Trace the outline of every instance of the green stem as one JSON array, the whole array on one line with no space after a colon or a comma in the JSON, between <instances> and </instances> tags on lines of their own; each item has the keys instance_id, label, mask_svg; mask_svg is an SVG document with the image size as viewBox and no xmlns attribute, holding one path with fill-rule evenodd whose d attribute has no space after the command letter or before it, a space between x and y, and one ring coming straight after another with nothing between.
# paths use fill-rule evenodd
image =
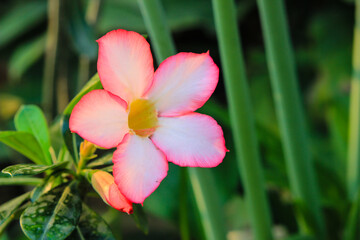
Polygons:
<instances>
[{"instance_id":1,"label":"green stem","mask_svg":"<svg viewBox=\"0 0 360 240\"><path fill-rule=\"evenodd\" d=\"M40 184L43 180L40 178L18 177L14 177L16 178L0 178L0 186L7 185L36 185Z\"/></svg>"},{"instance_id":2,"label":"green stem","mask_svg":"<svg viewBox=\"0 0 360 240\"><path fill-rule=\"evenodd\" d=\"M207 240L217 240L226 239L225 234L224 220L221 213L222 209L218 206L221 206L216 187L214 179L210 169L193 168L189 168L188 170L193 191L200 215L205 235Z\"/></svg>"},{"instance_id":3,"label":"green stem","mask_svg":"<svg viewBox=\"0 0 360 240\"><path fill-rule=\"evenodd\" d=\"M349 133L348 156L347 172L348 190L350 200L353 201L357 194L360 184L360 0L356 0L355 19L354 37L353 48L353 75L351 83L350 106L350 116Z\"/></svg>"},{"instance_id":4,"label":"green stem","mask_svg":"<svg viewBox=\"0 0 360 240\"><path fill-rule=\"evenodd\" d=\"M288 31L287 21L284 6L283 0L270 1L266 0L258 0L258 4L259 8L265 43L268 66L273 90L275 98L275 104L281 132L290 185L295 203L298 203L298 222L302 231L307 234L314 235L319 239L326 239L326 234L324 221L320 206L320 196L312 160L310 154L303 110L301 104L297 81L294 59Z\"/></svg>"},{"instance_id":5,"label":"green stem","mask_svg":"<svg viewBox=\"0 0 360 240\"><path fill-rule=\"evenodd\" d=\"M167 25L164 11L160 1L158 0L139 0L140 9L144 19L145 24L151 39L152 45L155 51L155 56L158 63L160 63L168 57L175 54L176 52L175 46L172 38L170 35L170 31Z\"/></svg>"},{"instance_id":6,"label":"green stem","mask_svg":"<svg viewBox=\"0 0 360 240\"><path fill-rule=\"evenodd\" d=\"M79 60L79 70L77 88L77 92L79 92L89 79L89 75L90 65L91 61L90 58L83 54L81 54ZM102 0L90 0L90 1L87 7L86 14L85 18L87 23L89 26L94 27L95 23L96 23L100 7L101 1Z\"/></svg>"},{"instance_id":7,"label":"green stem","mask_svg":"<svg viewBox=\"0 0 360 240\"><path fill-rule=\"evenodd\" d=\"M218 195L215 186L207 181L212 181L212 177L211 172L207 169L189 168L190 182L194 191L195 197L200 214L207 239L212 240L219 240L226 239L224 221L222 221L221 208L219 202L216 200ZM138 0L139 5L149 34L151 39L154 50L158 63L162 62L166 58L176 53L175 47L171 35L169 28L166 24L165 13L159 0Z\"/></svg>"},{"instance_id":8,"label":"green stem","mask_svg":"<svg viewBox=\"0 0 360 240\"><path fill-rule=\"evenodd\" d=\"M245 190L245 194L255 238L258 240L265 240L272 239L270 213L265 190L264 177L260 162L259 148L256 136L253 116L243 57L238 29L236 22L235 6L233 0L212 0L217 34L218 38L224 76L227 97L228 97L229 110L232 126L239 169L242 177Z\"/></svg>"},{"instance_id":9,"label":"green stem","mask_svg":"<svg viewBox=\"0 0 360 240\"><path fill-rule=\"evenodd\" d=\"M190 240L190 235L188 219L188 206L187 202L188 194L187 196L188 191L187 186L187 180L188 176L187 172L187 168L181 168L180 171L180 186L179 209L179 215L180 229L181 239L184 240Z\"/></svg>"},{"instance_id":10,"label":"green stem","mask_svg":"<svg viewBox=\"0 0 360 240\"><path fill-rule=\"evenodd\" d=\"M42 93L42 103L46 117L50 120L52 113L52 109L54 101L54 85L55 71L57 51L58 42L59 34L59 26L60 4L60 0L48 0L48 22L47 37L45 57L44 75Z\"/></svg>"}]
</instances>

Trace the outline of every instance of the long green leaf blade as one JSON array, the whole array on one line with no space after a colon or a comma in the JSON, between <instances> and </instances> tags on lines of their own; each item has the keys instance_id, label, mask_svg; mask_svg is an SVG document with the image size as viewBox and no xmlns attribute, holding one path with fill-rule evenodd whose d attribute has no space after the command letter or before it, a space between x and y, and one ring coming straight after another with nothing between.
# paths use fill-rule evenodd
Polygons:
<instances>
[{"instance_id":1,"label":"long green leaf blade","mask_svg":"<svg viewBox=\"0 0 360 240\"><path fill-rule=\"evenodd\" d=\"M30 193L26 193L22 195L9 201L5 203L0 206L0 226L12 215L25 200L29 198Z\"/></svg>"}]
</instances>

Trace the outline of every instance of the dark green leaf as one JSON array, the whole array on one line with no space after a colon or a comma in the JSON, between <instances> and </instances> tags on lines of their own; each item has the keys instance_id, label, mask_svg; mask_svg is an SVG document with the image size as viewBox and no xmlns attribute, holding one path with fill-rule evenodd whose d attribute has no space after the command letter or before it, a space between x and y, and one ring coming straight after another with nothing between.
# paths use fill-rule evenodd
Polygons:
<instances>
[{"instance_id":1,"label":"dark green leaf","mask_svg":"<svg viewBox=\"0 0 360 240\"><path fill-rule=\"evenodd\" d=\"M79 222L77 227L69 237L68 240L80 240L84 239L99 240L115 240L115 239L108 225L99 215L83 203L82 212Z\"/></svg>"},{"instance_id":2,"label":"dark green leaf","mask_svg":"<svg viewBox=\"0 0 360 240\"><path fill-rule=\"evenodd\" d=\"M78 153L81 141L80 137L76 134L71 132L69 128L69 115L67 115L63 117L62 124L62 133L63 139L65 143L67 150L70 152L71 156L75 163L76 164L78 163L78 159L79 157Z\"/></svg>"},{"instance_id":3,"label":"dark green leaf","mask_svg":"<svg viewBox=\"0 0 360 240\"><path fill-rule=\"evenodd\" d=\"M27 157L34 162L38 164L44 164L45 162L45 158L42 150L39 144L33 135L29 133L17 131L18 132L12 131L3 131L1 132L0 133L0 142L2 142Z\"/></svg>"},{"instance_id":4,"label":"dark green leaf","mask_svg":"<svg viewBox=\"0 0 360 240\"><path fill-rule=\"evenodd\" d=\"M98 89L102 89L102 86L100 80L99 75L96 73L87 83L82 89L72 100L68 105L64 111L63 113L66 117L66 115L70 115L74 107L80 100L85 94L93 90Z\"/></svg>"},{"instance_id":5,"label":"dark green leaf","mask_svg":"<svg viewBox=\"0 0 360 240\"><path fill-rule=\"evenodd\" d=\"M50 143L50 139L48 127L45 117L42 111L38 106L34 105L25 105L20 108L16 114L14 119L16 128L18 131L22 131L27 132L33 134L36 139L40 145L43 151L45 158L44 164L48 164L48 165L52 163L51 156L49 150L51 145Z\"/></svg>"},{"instance_id":6,"label":"dark green leaf","mask_svg":"<svg viewBox=\"0 0 360 240\"><path fill-rule=\"evenodd\" d=\"M50 166L49 165L45 165L25 164L20 164L9 166L2 170L2 172L8 174L12 176L25 175L36 175L51 169L54 169L59 168L64 166L69 163L67 162L59 162L61 163L54 164Z\"/></svg>"},{"instance_id":7,"label":"dark green leaf","mask_svg":"<svg viewBox=\"0 0 360 240\"><path fill-rule=\"evenodd\" d=\"M0 225L2 225L18 208L23 202L29 198L30 193L26 193L22 195L9 201L4 204L3 203L0 207Z\"/></svg>"},{"instance_id":8,"label":"dark green leaf","mask_svg":"<svg viewBox=\"0 0 360 240\"><path fill-rule=\"evenodd\" d=\"M96 159L87 165L87 167L92 168L101 166L106 165L112 164L112 161L113 153L108 153L110 154L107 154L101 157Z\"/></svg>"},{"instance_id":9,"label":"dark green leaf","mask_svg":"<svg viewBox=\"0 0 360 240\"><path fill-rule=\"evenodd\" d=\"M65 9L66 9L65 14L66 14L65 21L66 29L75 49L79 54L84 55L91 59L95 58L97 54L97 47L95 35L93 30L87 23L85 19L85 13L81 5L81 1L64 1Z\"/></svg>"},{"instance_id":10,"label":"dark green leaf","mask_svg":"<svg viewBox=\"0 0 360 240\"><path fill-rule=\"evenodd\" d=\"M46 17L46 1L25 1L18 5L16 5L8 11L6 15L0 19L0 48L8 43L25 32L30 30L32 26L36 24L40 21Z\"/></svg>"},{"instance_id":11,"label":"dark green leaf","mask_svg":"<svg viewBox=\"0 0 360 240\"><path fill-rule=\"evenodd\" d=\"M16 49L11 57L9 64L9 73L10 79L15 80L15 81L19 80L22 76L32 65L38 61L43 54L45 50L45 34L35 39L22 45Z\"/></svg>"},{"instance_id":12,"label":"dark green leaf","mask_svg":"<svg viewBox=\"0 0 360 240\"><path fill-rule=\"evenodd\" d=\"M148 234L148 231L149 229L147 217L144 211L142 206L139 204L133 204L133 212L132 216L135 222L137 227L146 234Z\"/></svg>"},{"instance_id":13,"label":"dark green leaf","mask_svg":"<svg viewBox=\"0 0 360 240\"><path fill-rule=\"evenodd\" d=\"M22 229L26 236L33 240L39 240L52 239L60 240L64 239L71 234L71 233L75 228L78 222L81 212L81 200L79 196L78 183L74 182L65 187L61 186L54 189L43 195L26 209L21 216L20 221Z\"/></svg>"}]
</instances>

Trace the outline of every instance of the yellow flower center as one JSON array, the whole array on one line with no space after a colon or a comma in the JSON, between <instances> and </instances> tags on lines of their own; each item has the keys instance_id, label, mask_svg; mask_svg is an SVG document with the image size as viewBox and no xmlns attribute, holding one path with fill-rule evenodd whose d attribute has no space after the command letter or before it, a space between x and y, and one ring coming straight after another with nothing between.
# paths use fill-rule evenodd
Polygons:
<instances>
[{"instance_id":1,"label":"yellow flower center","mask_svg":"<svg viewBox=\"0 0 360 240\"><path fill-rule=\"evenodd\" d=\"M156 129L158 122L157 114L156 109L153 103L148 100L144 99L136 99L130 103L129 110L128 121L128 125L131 130L131 132L139 136L143 137L147 137L153 134Z\"/></svg>"}]
</instances>

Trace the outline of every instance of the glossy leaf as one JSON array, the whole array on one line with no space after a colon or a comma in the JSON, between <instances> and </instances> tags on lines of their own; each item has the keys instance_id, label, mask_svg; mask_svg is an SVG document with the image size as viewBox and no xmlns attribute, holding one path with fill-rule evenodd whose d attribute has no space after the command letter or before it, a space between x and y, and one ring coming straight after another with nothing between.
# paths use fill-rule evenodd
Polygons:
<instances>
[{"instance_id":1,"label":"glossy leaf","mask_svg":"<svg viewBox=\"0 0 360 240\"><path fill-rule=\"evenodd\" d=\"M115 240L110 228L104 220L97 213L90 209L87 205L83 204L82 207L82 212L77 228L73 232L67 239L70 240L80 240L84 239L99 240Z\"/></svg>"},{"instance_id":2,"label":"glossy leaf","mask_svg":"<svg viewBox=\"0 0 360 240\"><path fill-rule=\"evenodd\" d=\"M100 81L99 75L96 73L87 83L82 89L72 100L68 105L64 111L63 113L66 117L66 115L70 115L74 107L80 100L85 94L93 90L98 89L102 89L102 85Z\"/></svg>"},{"instance_id":3,"label":"glossy leaf","mask_svg":"<svg viewBox=\"0 0 360 240\"><path fill-rule=\"evenodd\" d=\"M71 234L71 233L75 228L79 220L81 212L81 200L79 196L78 183L74 182L67 186L60 186L43 195L26 209L21 216L20 223L23 231L27 237L33 240L39 240L52 239L60 240L64 239Z\"/></svg>"},{"instance_id":4,"label":"glossy leaf","mask_svg":"<svg viewBox=\"0 0 360 240\"><path fill-rule=\"evenodd\" d=\"M13 40L17 37L21 35L30 30L32 26L36 24L46 17L46 1L25 1L18 5L15 5L12 9L8 10L4 16L0 20L0 48Z\"/></svg>"},{"instance_id":5,"label":"glossy leaf","mask_svg":"<svg viewBox=\"0 0 360 240\"><path fill-rule=\"evenodd\" d=\"M147 217L144 211L142 206L139 204L133 204L133 214L131 215L133 218L135 222L137 227L143 232L146 234L148 234L149 229Z\"/></svg>"},{"instance_id":6,"label":"glossy leaf","mask_svg":"<svg viewBox=\"0 0 360 240\"><path fill-rule=\"evenodd\" d=\"M62 127L61 129L64 142L66 146L66 147L75 163L76 165L78 162L79 154L78 154L81 141L81 138L76 134L71 132L69 128L69 115L67 115L63 117L62 122Z\"/></svg>"},{"instance_id":7,"label":"glossy leaf","mask_svg":"<svg viewBox=\"0 0 360 240\"><path fill-rule=\"evenodd\" d=\"M4 131L0 132L0 142L2 142L15 150L19 152L37 164L42 164L46 163L46 161L42 150L39 144L35 138L32 134L26 132L14 131Z\"/></svg>"},{"instance_id":8,"label":"glossy leaf","mask_svg":"<svg viewBox=\"0 0 360 240\"><path fill-rule=\"evenodd\" d=\"M26 193L22 195L9 201L5 203L0 206L0 225L2 225L18 208L24 201L28 199L30 194L28 193Z\"/></svg>"},{"instance_id":9,"label":"glossy leaf","mask_svg":"<svg viewBox=\"0 0 360 240\"><path fill-rule=\"evenodd\" d=\"M33 134L36 139L40 145L44 154L45 158L45 164L51 164L52 162L49 150L51 146L49 132L47 123L44 115L42 111L38 106L34 105L25 105L20 108L16 114L14 119L16 128L18 131L22 131L27 132Z\"/></svg>"},{"instance_id":10,"label":"glossy leaf","mask_svg":"<svg viewBox=\"0 0 360 240\"><path fill-rule=\"evenodd\" d=\"M63 162L48 166L50 165L45 165L25 164L20 164L9 166L2 170L2 173L5 173L10 175L14 177L14 176L23 175L36 175L44 172L48 170L59 168L64 166L69 163L67 162Z\"/></svg>"}]
</instances>

